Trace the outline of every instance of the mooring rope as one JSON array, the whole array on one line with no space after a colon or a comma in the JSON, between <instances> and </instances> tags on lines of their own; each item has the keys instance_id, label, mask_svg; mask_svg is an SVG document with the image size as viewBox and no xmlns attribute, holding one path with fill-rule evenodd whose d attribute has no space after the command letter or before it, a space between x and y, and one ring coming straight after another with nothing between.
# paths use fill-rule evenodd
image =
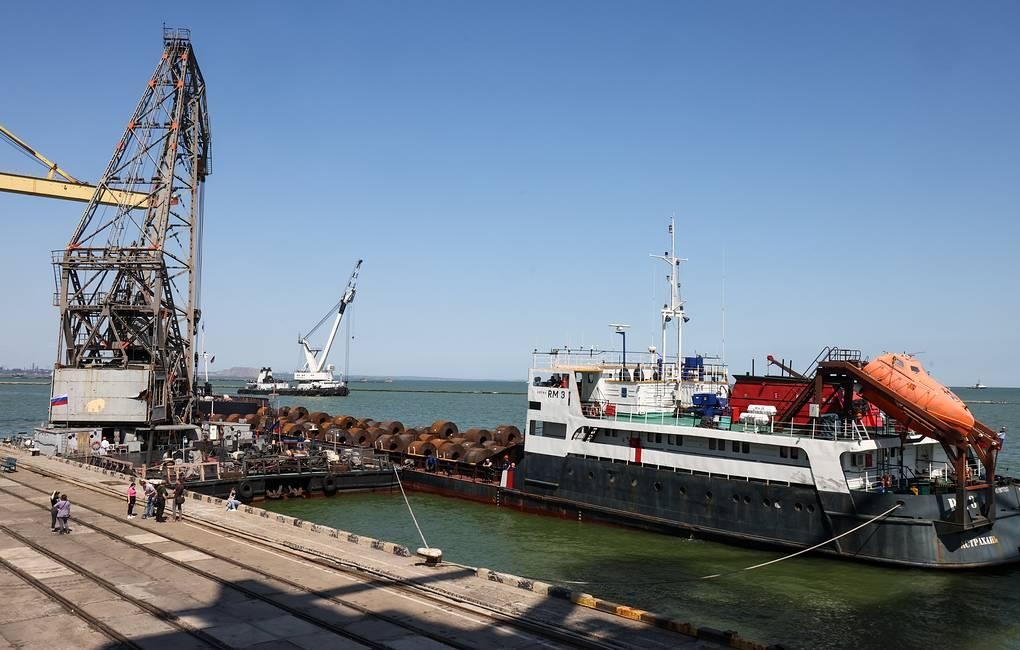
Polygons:
<instances>
[{"instance_id":1,"label":"mooring rope","mask_svg":"<svg viewBox=\"0 0 1020 650\"><path fill-rule=\"evenodd\" d=\"M396 477L397 482L409 511L413 522L417 529L425 548L431 548L428 544L414 514L401 482L397 465L393 465L393 469Z\"/></svg>"},{"instance_id":2,"label":"mooring rope","mask_svg":"<svg viewBox=\"0 0 1020 650\"><path fill-rule=\"evenodd\" d=\"M811 551L828 544L854 532L870 524L879 519L883 518L903 505L898 503L884 512L874 517L854 528L823 542L813 546L773 560L726 573L721 573L703 576L699 579L710 579L763 567L789 559Z\"/></svg>"}]
</instances>

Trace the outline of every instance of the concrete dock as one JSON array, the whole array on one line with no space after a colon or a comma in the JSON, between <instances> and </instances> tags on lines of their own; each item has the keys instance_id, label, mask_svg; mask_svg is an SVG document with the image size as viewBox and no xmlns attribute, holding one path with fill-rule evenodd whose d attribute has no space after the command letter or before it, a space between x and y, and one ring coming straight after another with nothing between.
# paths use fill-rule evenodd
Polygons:
<instances>
[{"instance_id":1,"label":"concrete dock","mask_svg":"<svg viewBox=\"0 0 1020 650\"><path fill-rule=\"evenodd\" d=\"M18 449L0 445L0 456L17 457L17 471L0 473L0 648L271 648L532 648L581 647L604 648L763 648L730 632L698 627L558 587L492 571L442 562L433 566L407 547L310 523L249 506L228 513L221 500L189 492L182 521L158 523L141 517L145 499L139 499L134 520L126 517L127 476L59 459L29 455ZM59 535L50 530L49 494L59 488L72 502L71 534Z\"/></svg>"}]
</instances>

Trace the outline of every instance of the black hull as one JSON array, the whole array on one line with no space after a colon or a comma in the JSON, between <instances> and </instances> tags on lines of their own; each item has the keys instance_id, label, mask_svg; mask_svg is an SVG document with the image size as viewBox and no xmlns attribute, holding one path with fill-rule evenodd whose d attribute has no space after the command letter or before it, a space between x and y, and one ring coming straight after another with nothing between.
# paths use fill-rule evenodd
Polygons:
<instances>
[{"instance_id":1,"label":"black hull","mask_svg":"<svg viewBox=\"0 0 1020 650\"><path fill-rule=\"evenodd\" d=\"M322 472L261 475L252 475L231 479L210 480L206 481L188 480L187 485L188 489L202 494L225 499L233 488L242 501L248 502L268 499L267 492L285 488L300 488L309 496L329 496L338 492L387 490L396 488L397 482L392 469L343 472L328 474Z\"/></svg>"},{"instance_id":2,"label":"black hull","mask_svg":"<svg viewBox=\"0 0 1020 650\"><path fill-rule=\"evenodd\" d=\"M202 399L195 401L195 409L202 419L208 419L210 413L225 415L237 414L242 416L257 413L258 409L269 404L268 399L258 398L247 398L227 399L218 396L212 400Z\"/></svg>"},{"instance_id":3,"label":"black hull","mask_svg":"<svg viewBox=\"0 0 1020 650\"><path fill-rule=\"evenodd\" d=\"M270 390L243 388L238 389L237 393L243 395L269 395L292 396L321 397L341 397L349 395L350 390L346 387L341 387L336 389L285 389L272 391Z\"/></svg>"},{"instance_id":4,"label":"black hull","mask_svg":"<svg viewBox=\"0 0 1020 650\"><path fill-rule=\"evenodd\" d=\"M670 534L696 534L704 538L799 551L822 543L817 552L854 560L924 568L977 568L1020 562L1020 494L1015 483L1001 487L996 497L996 520L988 525L960 531L942 522L950 517L947 507L956 494L921 495L866 492L846 494L820 493L812 486L766 484L714 475L696 475L630 463L613 463L577 457L561 458L530 454L521 461L514 477L514 489L503 489L494 484L422 472L406 471L404 483L415 489L575 520L590 520ZM868 522L900 502L904 504L887 517Z\"/></svg>"}]
</instances>

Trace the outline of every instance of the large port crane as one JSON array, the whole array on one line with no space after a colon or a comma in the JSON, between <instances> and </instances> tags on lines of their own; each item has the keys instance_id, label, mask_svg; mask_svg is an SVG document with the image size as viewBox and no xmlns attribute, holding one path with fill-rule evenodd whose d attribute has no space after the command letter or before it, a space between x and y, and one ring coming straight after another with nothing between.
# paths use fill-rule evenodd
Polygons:
<instances>
[{"instance_id":1,"label":"large port crane","mask_svg":"<svg viewBox=\"0 0 1020 650\"><path fill-rule=\"evenodd\" d=\"M0 125L0 139L6 140L16 149L22 151L45 167L47 171L46 177L16 174L0 171L0 191L36 196L83 202L90 202L96 194L96 186L79 180L50 160L2 125ZM126 192L121 190L107 189L96 200L103 205L118 205L122 204L139 206L146 205L150 200L150 195L144 192Z\"/></svg>"},{"instance_id":2,"label":"large port crane","mask_svg":"<svg viewBox=\"0 0 1020 650\"><path fill-rule=\"evenodd\" d=\"M53 400L49 420L69 426L149 430L159 427L184 426L191 422L197 361L195 342L200 313L200 282L204 179L210 172L210 129L204 81L190 41L190 30L164 28L164 51L66 247L52 254L56 286L55 304L60 310L58 354L53 376L53 394L67 398Z\"/></svg>"}]
</instances>

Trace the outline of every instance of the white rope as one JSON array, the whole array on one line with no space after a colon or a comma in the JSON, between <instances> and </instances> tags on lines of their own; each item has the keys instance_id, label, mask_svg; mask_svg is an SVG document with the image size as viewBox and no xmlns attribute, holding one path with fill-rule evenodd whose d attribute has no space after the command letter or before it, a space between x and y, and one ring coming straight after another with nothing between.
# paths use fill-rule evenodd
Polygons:
<instances>
[{"instance_id":1,"label":"white rope","mask_svg":"<svg viewBox=\"0 0 1020 650\"><path fill-rule=\"evenodd\" d=\"M430 548L418 523L409 502L401 482L398 469L396 465L393 465L393 469L396 477L397 482L409 511L409 512L421 538L425 548Z\"/></svg>"},{"instance_id":2,"label":"white rope","mask_svg":"<svg viewBox=\"0 0 1020 650\"><path fill-rule=\"evenodd\" d=\"M748 571L783 561L811 551L828 544L854 532L872 523L877 520L886 516L898 508L903 504L896 504L895 506L852 529L816 545L796 552L786 556L731 572L729 573L736 573L742 571ZM730 575L721 573L704 576L699 579L710 579L719 577L723 575Z\"/></svg>"}]
</instances>

